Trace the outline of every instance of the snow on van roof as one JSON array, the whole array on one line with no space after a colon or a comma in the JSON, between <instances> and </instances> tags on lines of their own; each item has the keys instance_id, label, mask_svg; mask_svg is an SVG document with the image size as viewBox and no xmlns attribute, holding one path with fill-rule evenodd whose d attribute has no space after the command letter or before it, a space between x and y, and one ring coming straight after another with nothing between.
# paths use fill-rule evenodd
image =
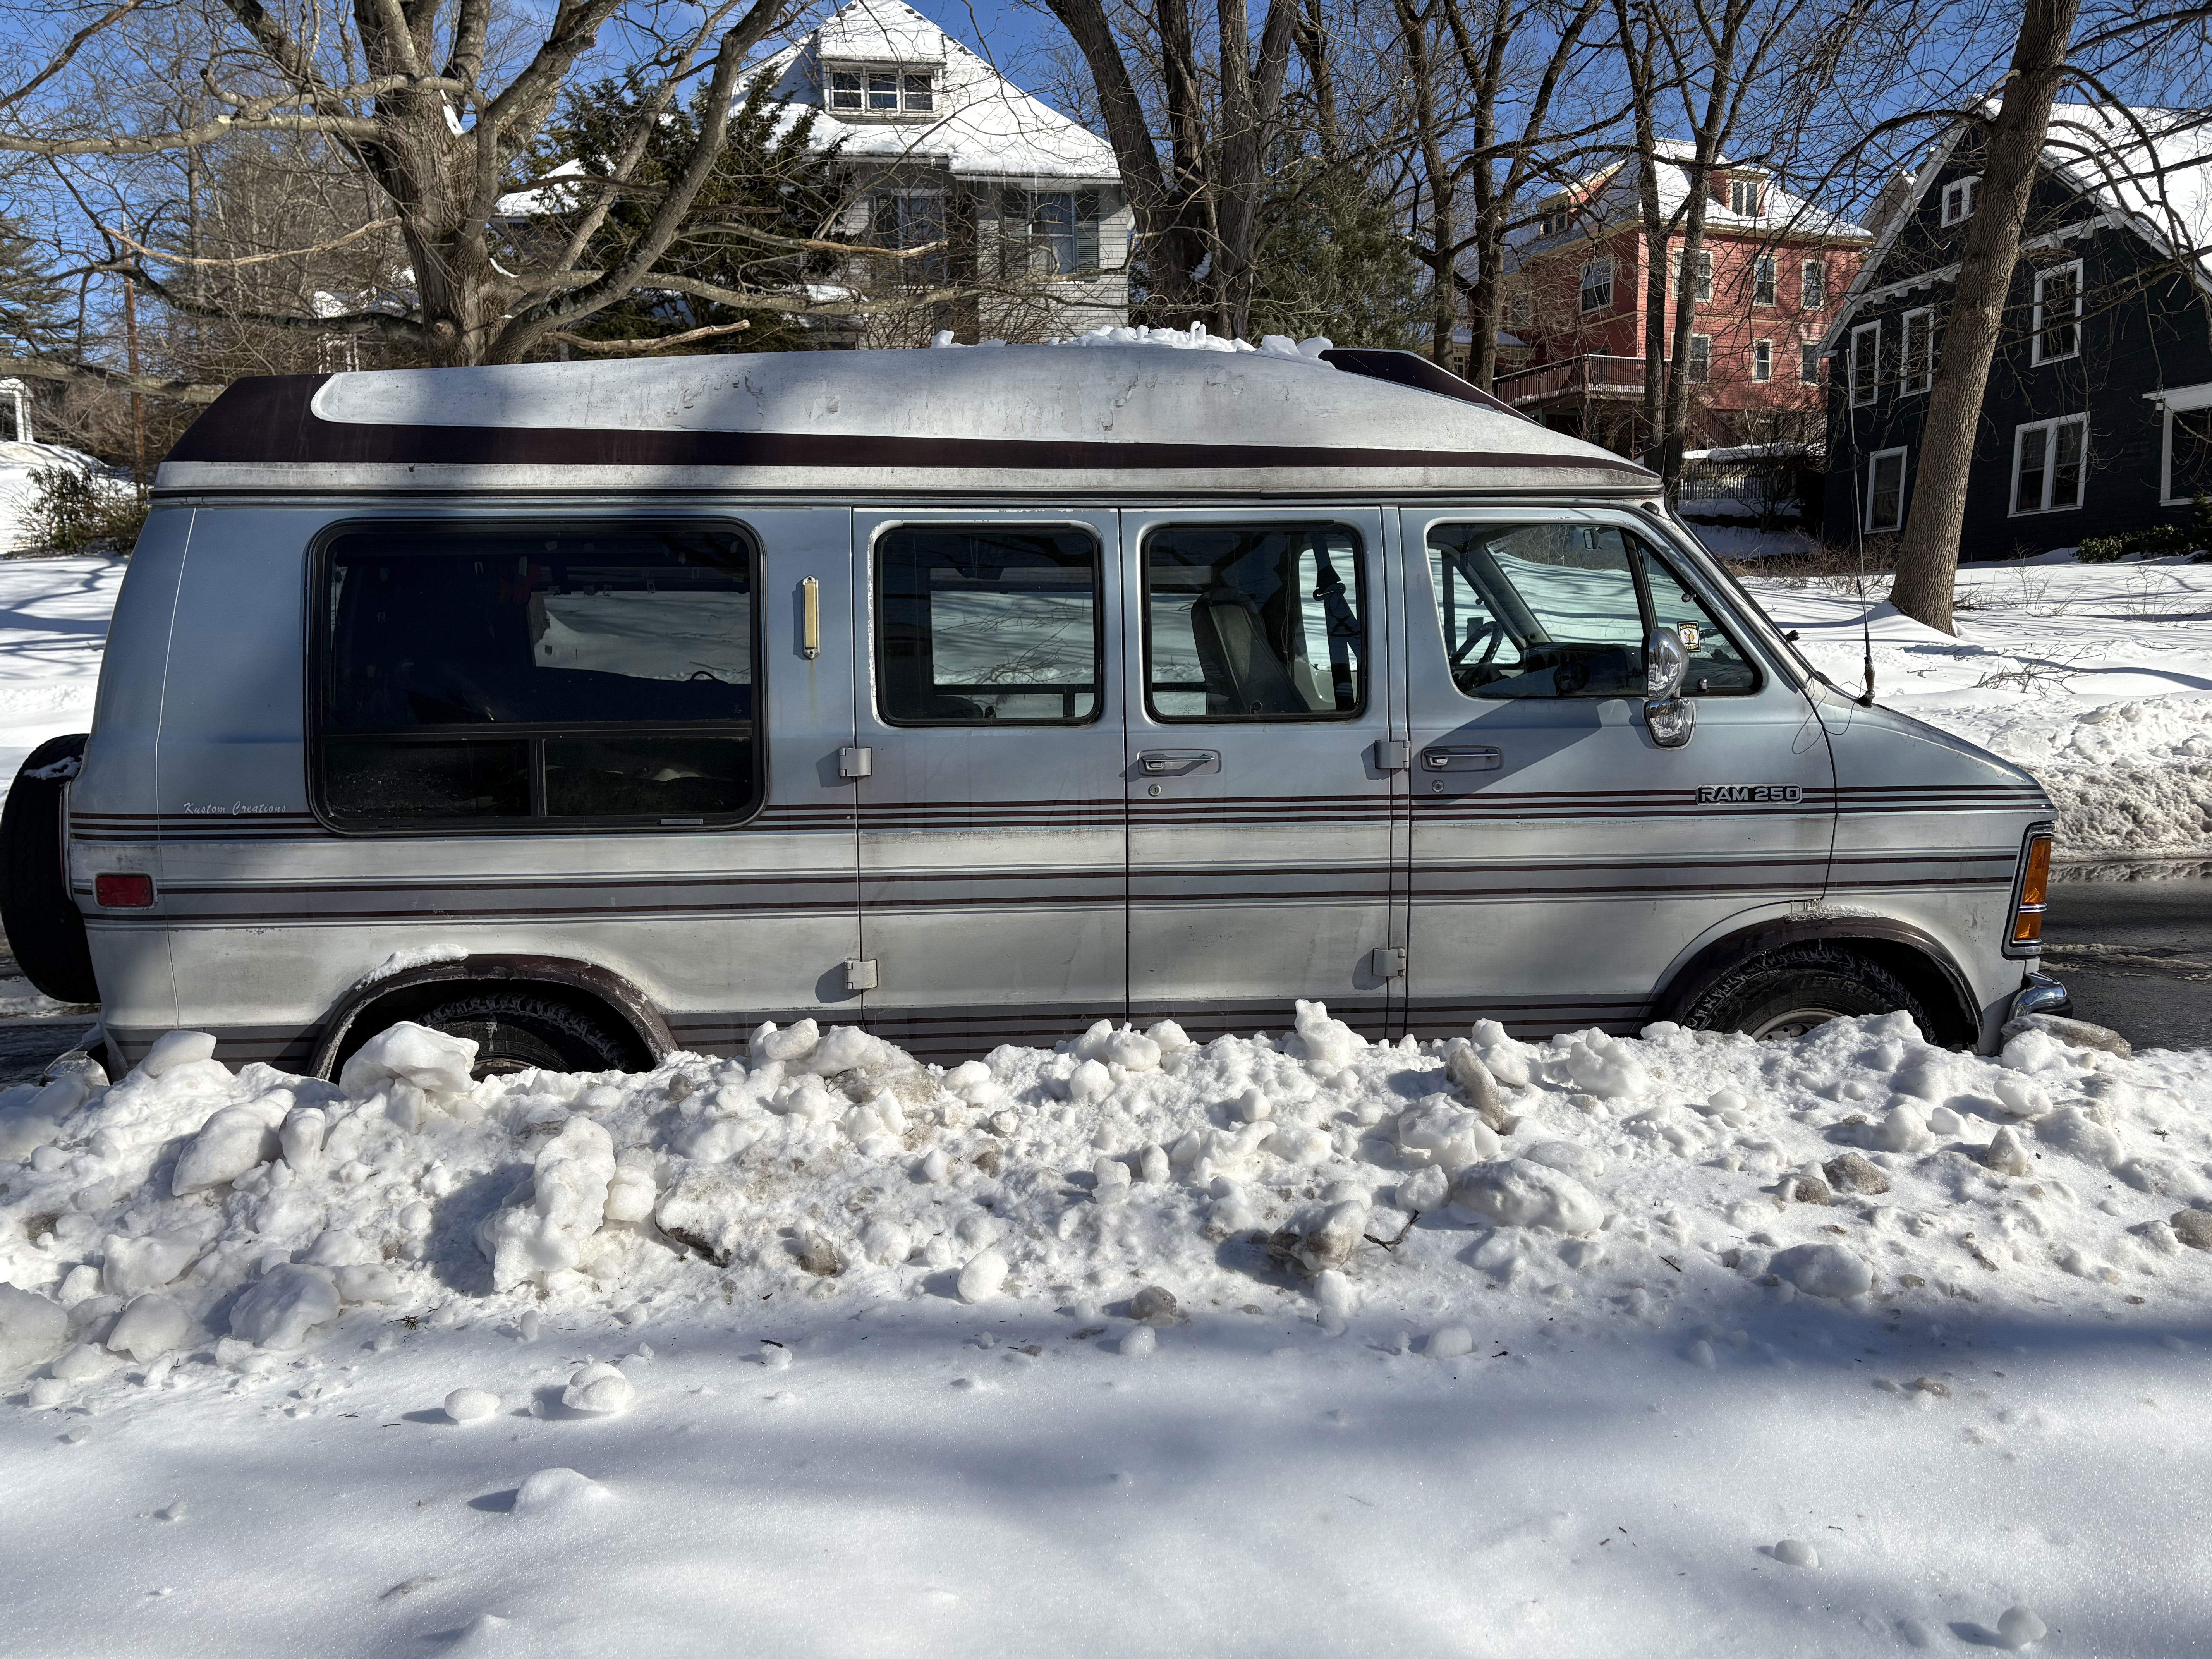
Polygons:
<instances>
[{"instance_id":1,"label":"snow on van roof","mask_svg":"<svg viewBox=\"0 0 2212 1659\"><path fill-rule=\"evenodd\" d=\"M241 381L226 392L173 450L157 483L165 490L235 486L580 487L577 467L621 469L591 476L588 487L643 487L1143 489L1650 489L1651 475L1621 457L1535 424L1414 355L1272 341L1257 349L1190 331L1115 329L1054 346L906 350L811 351L338 374Z\"/></svg>"}]
</instances>

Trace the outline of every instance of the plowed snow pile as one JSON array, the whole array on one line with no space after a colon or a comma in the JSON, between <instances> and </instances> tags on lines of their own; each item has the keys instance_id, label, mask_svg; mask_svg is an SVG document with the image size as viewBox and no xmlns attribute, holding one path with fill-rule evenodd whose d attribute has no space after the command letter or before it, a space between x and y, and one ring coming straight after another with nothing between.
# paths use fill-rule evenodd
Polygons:
<instances>
[{"instance_id":1,"label":"plowed snow pile","mask_svg":"<svg viewBox=\"0 0 2212 1659\"><path fill-rule=\"evenodd\" d=\"M1930 1048L1903 1016L1835 1022L1791 1044L1650 1027L1640 1040L1585 1032L1524 1045L1486 1022L1451 1044L1370 1044L1311 1004L1290 1033L1192 1044L1170 1024L935 1068L854 1029L761 1028L746 1060L677 1056L650 1073L466 1079L470 1045L408 1025L379 1036L330 1085L210 1060L207 1038L179 1033L112 1087L74 1078L0 1101L0 1388L11 1501L0 1535L23 1587L9 1629L18 1651L276 1650L343 1626L324 1651L414 1651L426 1638L541 1652L712 1652L735 1620L778 1650L1000 1652L1010 1620L1087 1651L1364 1650L1376 1633L1449 1651L1703 1652L1717 1620L1758 1650L1879 1651L1942 1631L2094 1630L2073 1651L2150 1651L2205 1625L2203 1528L2175 1510L2160 1528L2118 1494L2206 1490L2202 1340L2212 1304L2212 1055L2122 1055L2030 1030L1990 1060ZM2197 1589L2162 1601L2126 1589L2141 1577ZM287 1551L316 1570L267 1576Z\"/></svg>"}]
</instances>

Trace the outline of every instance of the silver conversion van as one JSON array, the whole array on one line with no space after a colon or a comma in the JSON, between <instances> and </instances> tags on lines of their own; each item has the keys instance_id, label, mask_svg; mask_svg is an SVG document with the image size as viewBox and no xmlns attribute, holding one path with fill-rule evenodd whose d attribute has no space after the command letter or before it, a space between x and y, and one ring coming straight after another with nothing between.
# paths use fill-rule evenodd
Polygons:
<instances>
[{"instance_id":1,"label":"silver conversion van","mask_svg":"<svg viewBox=\"0 0 2212 1659\"><path fill-rule=\"evenodd\" d=\"M331 1075L356 1045L400 1018L477 1038L485 1067L641 1068L670 1050L731 1051L761 1019L855 1023L932 1060L1070 1036L1100 1018L1177 1020L1194 1036L1282 1025L1294 998L1316 999L1371 1036L1448 1036L1486 1016L1524 1036L1657 1020L1779 1036L1836 1015L1905 1009L1936 1042L1988 1048L2018 1004L2063 1012L2063 992L2035 972L2051 823L2045 793L2021 769L1827 684L1666 509L1643 468L1530 422L1415 356L1365 350L1227 352L1092 345L725 356L249 380L214 403L167 460L114 617L92 732L34 754L9 805L6 921L26 969L58 995L99 996L112 1066L179 1026L216 1033L221 1058Z\"/></svg>"}]
</instances>

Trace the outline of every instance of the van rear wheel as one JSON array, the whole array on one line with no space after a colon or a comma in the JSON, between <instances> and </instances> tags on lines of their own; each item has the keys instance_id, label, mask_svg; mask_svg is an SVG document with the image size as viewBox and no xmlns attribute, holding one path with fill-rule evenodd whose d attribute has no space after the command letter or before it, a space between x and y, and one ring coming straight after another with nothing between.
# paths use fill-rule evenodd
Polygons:
<instances>
[{"instance_id":1,"label":"van rear wheel","mask_svg":"<svg viewBox=\"0 0 2212 1659\"><path fill-rule=\"evenodd\" d=\"M628 1045L604 1023L568 1003L526 990L473 992L433 1006L415 1017L416 1023L478 1044L471 1075L477 1079L511 1073L534 1067L556 1072L593 1072L626 1069Z\"/></svg>"},{"instance_id":2,"label":"van rear wheel","mask_svg":"<svg viewBox=\"0 0 2212 1659\"><path fill-rule=\"evenodd\" d=\"M1908 1013L1923 1034L1933 1029L1927 1009L1901 980L1878 963L1850 951L1818 944L1781 950L1750 959L1720 976L1692 1001L1681 1023L1692 1028L1741 1032L1760 1041L1794 1039L1832 1019L1899 1012Z\"/></svg>"},{"instance_id":3,"label":"van rear wheel","mask_svg":"<svg viewBox=\"0 0 2212 1659\"><path fill-rule=\"evenodd\" d=\"M35 748L20 768L0 814L0 921L21 970L40 991L62 1002L96 1004L99 995L82 917L67 884L62 821L62 799L88 740L84 734L55 738Z\"/></svg>"}]
</instances>

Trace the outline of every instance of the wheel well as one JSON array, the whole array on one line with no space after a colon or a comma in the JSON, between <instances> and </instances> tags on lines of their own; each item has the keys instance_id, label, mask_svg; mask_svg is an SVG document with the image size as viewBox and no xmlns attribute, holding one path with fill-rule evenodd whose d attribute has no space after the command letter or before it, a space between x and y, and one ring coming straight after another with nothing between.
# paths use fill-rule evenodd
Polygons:
<instances>
[{"instance_id":1,"label":"wheel well","mask_svg":"<svg viewBox=\"0 0 2212 1659\"><path fill-rule=\"evenodd\" d=\"M313 1075L333 1079L346 1060L371 1037L398 1022L415 1018L445 1002L475 993L522 991L558 1004L605 1025L623 1047L625 1069L647 1070L676 1046L656 1007L626 979L594 966L552 959L471 957L419 966L385 979L357 982L326 1020L310 1070Z\"/></svg>"},{"instance_id":2,"label":"wheel well","mask_svg":"<svg viewBox=\"0 0 2212 1659\"><path fill-rule=\"evenodd\" d=\"M1930 1041L1947 1047L1975 1048L1980 1040L1980 1015L1963 974L1939 942L1909 924L1856 921L1849 927L1809 920L1769 922L1728 936L1702 949L1672 975L1654 1003L1654 1018L1676 1019L1720 976L1753 958L1790 945L1815 942L1858 955L1886 969L1913 993L1938 1029L1925 1034Z\"/></svg>"}]
</instances>

